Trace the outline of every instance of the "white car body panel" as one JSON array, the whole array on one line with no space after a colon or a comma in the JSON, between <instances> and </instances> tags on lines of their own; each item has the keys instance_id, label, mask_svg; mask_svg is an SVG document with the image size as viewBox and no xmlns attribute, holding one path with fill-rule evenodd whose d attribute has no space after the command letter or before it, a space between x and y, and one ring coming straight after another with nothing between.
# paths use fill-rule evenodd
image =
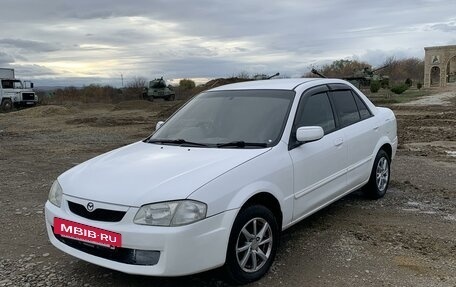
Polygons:
<instances>
[{"instance_id":1,"label":"white car body panel","mask_svg":"<svg viewBox=\"0 0 456 287\"><path fill-rule=\"evenodd\" d=\"M312 210L323 204L327 200L337 196L345 188L347 181L346 167L347 159L347 145L342 142L343 136L343 131L339 130L325 136L320 140L304 144L298 147L293 149L289 152L293 162L294 170L294 190L295 204L293 214L293 219L299 218L310 210ZM331 159L329 163L327 159Z\"/></svg>"},{"instance_id":2,"label":"white car body panel","mask_svg":"<svg viewBox=\"0 0 456 287\"><path fill-rule=\"evenodd\" d=\"M229 170L269 150L270 149L246 149L242 150L228 149L205 149L151 144L138 142L110 152L85 162L65 172L58 179L66 195L115 204L138 207L145 204L170 200L183 199L198 188Z\"/></svg>"},{"instance_id":3,"label":"white car body panel","mask_svg":"<svg viewBox=\"0 0 456 287\"><path fill-rule=\"evenodd\" d=\"M242 206L255 195L265 193L272 195L279 203L282 214L281 228L285 229L361 186L368 181L375 157L382 146L387 145L391 150L391 159L395 155L397 147L396 123L394 115L390 109L375 107L357 88L343 80L331 79L283 79L240 83L219 87L212 90L276 89L294 90L296 94L280 141L274 147L253 149L185 147L138 142L94 158L67 171L58 178L64 192L62 207L58 208L49 202L46 205L46 223L50 241L58 248L81 259L109 268L132 274L171 276L191 274L224 265L229 235L233 222ZM290 149L289 144L294 118L302 94L310 88L331 83L345 84L358 94L372 113L372 117L326 135L322 139ZM66 245L55 238L52 229L54 216L119 233L123 236L122 243L124 247L151 250L161 251L160 261L155 266L138 266L120 263L88 254ZM178 227L162 227L133 224L133 217L142 205L179 199L190 199L207 204L207 218L192 224ZM91 201L97 205L107 209L127 211L125 217L119 222L98 222L75 215L68 208L68 199L84 205Z\"/></svg>"}]
</instances>

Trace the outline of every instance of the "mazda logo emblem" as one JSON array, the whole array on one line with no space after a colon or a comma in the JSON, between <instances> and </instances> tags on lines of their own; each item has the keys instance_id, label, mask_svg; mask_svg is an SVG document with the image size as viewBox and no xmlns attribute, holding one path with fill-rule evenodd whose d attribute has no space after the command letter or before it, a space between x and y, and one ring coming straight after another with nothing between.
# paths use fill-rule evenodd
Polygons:
<instances>
[{"instance_id":1,"label":"mazda logo emblem","mask_svg":"<svg viewBox=\"0 0 456 287\"><path fill-rule=\"evenodd\" d=\"M86 207L87 211L92 212L94 210L94 206L93 202L89 202Z\"/></svg>"}]
</instances>

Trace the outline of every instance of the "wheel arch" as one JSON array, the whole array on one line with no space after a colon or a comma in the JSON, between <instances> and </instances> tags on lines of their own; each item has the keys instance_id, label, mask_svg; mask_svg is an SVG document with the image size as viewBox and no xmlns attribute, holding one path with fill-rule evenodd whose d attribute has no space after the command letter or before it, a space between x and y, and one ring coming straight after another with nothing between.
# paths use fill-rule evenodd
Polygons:
<instances>
[{"instance_id":1,"label":"wheel arch","mask_svg":"<svg viewBox=\"0 0 456 287\"><path fill-rule=\"evenodd\" d=\"M241 210L246 208L250 206L256 205L256 204L264 206L270 210L274 215L277 220L277 224L279 225L279 230L283 229L282 228L283 220L283 215L281 206L279 200L272 194L268 192L260 192L253 195L242 205Z\"/></svg>"},{"instance_id":2,"label":"wheel arch","mask_svg":"<svg viewBox=\"0 0 456 287\"><path fill-rule=\"evenodd\" d=\"M385 136L381 137L376 146L374 150L373 159L374 159L377 154L380 150L384 150L388 155L390 160L392 160L394 156L395 151L394 148L394 144L390 139L388 136ZM372 163L373 165L373 161L372 159Z\"/></svg>"},{"instance_id":3,"label":"wheel arch","mask_svg":"<svg viewBox=\"0 0 456 287\"><path fill-rule=\"evenodd\" d=\"M378 150L378 151L383 150L386 152L390 160L392 159L392 145L388 143L384 143Z\"/></svg>"}]
</instances>

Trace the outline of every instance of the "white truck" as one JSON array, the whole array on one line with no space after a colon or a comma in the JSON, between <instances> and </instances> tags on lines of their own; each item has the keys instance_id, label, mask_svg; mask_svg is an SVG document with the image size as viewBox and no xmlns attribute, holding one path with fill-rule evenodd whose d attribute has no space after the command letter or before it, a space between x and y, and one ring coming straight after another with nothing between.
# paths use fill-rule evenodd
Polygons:
<instances>
[{"instance_id":1,"label":"white truck","mask_svg":"<svg viewBox=\"0 0 456 287\"><path fill-rule=\"evenodd\" d=\"M35 106L38 101L38 97L33 90L33 83L30 82L30 88L26 87L27 82L23 82L15 77L14 69L4 68L0 68L0 106L2 110L7 111L13 109L13 107L26 106Z\"/></svg>"}]
</instances>

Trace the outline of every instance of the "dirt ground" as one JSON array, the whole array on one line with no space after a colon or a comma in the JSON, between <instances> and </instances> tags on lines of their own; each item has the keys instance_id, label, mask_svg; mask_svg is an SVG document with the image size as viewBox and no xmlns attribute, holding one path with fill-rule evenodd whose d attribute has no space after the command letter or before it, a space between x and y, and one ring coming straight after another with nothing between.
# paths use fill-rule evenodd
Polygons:
<instances>
[{"instance_id":1,"label":"dirt ground","mask_svg":"<svg viewBox=\"0 0 456 287\"><path fill-rule=\"evenodd\" d=\"M267 276L251 286L456 286L456 92L444 91L445 95L433 96L411 104L390 106L397 114L400 145L393 165L390 189L385 198L378 201L367 200L358 191L324 209L284 232L276 261ZM180 278L158 278L128 275L103 268L78 260L59 251L49 243L45 229L43 207L53 180L61 173L75 165L99 154L146 137L154 128L156 121L170 115L182 102L152 102L135 101L113 105L100 104L96 105L43 106L0 115L0 216L2 224L0 234L0 286L225 286L218 270Z\"/></svg>"}]
</instances>

